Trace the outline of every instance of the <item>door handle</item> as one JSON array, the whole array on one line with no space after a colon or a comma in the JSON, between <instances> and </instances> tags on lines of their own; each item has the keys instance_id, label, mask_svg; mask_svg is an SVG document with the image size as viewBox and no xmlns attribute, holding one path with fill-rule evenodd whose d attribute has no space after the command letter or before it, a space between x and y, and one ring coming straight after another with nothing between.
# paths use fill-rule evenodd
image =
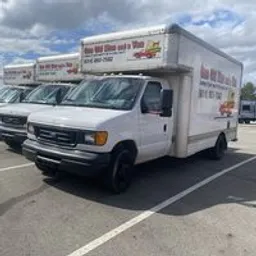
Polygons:
<instances>
[{"instance_id":1,"label":"door handle","mask_svg":"<svg viewBox=\"0 0 256 256\"><path fill-rule=\"evenodd\" d=\"M163 129L165 133L167 129L167 124L164 124Z\"/></svg>"}]
</instances>

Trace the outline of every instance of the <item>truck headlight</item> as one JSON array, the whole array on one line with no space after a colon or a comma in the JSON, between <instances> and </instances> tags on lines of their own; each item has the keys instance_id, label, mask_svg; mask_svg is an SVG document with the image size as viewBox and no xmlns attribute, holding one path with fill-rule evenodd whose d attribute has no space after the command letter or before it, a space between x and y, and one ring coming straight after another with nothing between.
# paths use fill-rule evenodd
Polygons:
<instances>
[{"instance_id":1,"label":"truck headlight","mask_svg":"<svg viewBox=\"0 0 256 256\"><path fill-rule=\"evenodd\" d=\"M27 132L34 135L35 134L35 130L33 125L31 124L27 124Z\"/></svg>"},{"instance_id":2,"label":"truck headlight","mask_svg":"<svg viewBox=\"0 0 256 256\"><path fill-rule=\"evenodd\" d=\"M88 132L84 132L84 143L88 145L93 145L102 146L106 144L108 137L108 133L105 131L86 131Z\"/></svg>"}]
</instances>

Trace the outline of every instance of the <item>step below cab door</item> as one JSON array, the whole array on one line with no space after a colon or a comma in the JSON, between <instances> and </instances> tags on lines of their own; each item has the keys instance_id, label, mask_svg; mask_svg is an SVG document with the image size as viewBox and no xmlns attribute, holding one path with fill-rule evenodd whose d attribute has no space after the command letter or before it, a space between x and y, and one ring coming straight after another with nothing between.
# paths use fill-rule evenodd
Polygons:
<instances>
[{"instance_id":1,"label":"step below cab door","mask_svg":"<svg viewBox=\"0 0 256 256\"><path fill-rule=\"evenodd\" d=\"M159 81L152 81L147 82L144 92L141 99L140 106L140 118L139 122L140 126L140 157L142 162L165 156L170 148L172 135L172 116L166 117L161 116L161 94L162 90L170 90L169 86L163 82Z\"/></svg>"}]
</instances>

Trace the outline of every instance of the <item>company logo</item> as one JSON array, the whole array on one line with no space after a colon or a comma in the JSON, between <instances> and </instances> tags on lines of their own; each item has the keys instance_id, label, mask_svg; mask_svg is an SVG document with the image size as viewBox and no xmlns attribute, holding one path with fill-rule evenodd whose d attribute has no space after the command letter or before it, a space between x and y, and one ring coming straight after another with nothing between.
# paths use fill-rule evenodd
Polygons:
<instances>
[{"instance_id":1,"label":"company logo","mask_svg":"<svg viewBox=\"0 0 256 256\"><path fill-rule=\"evenodd\" d=\"M57 136L56 132L50 132L51 139L52 138L56 138Z\"/></svg>"}]
</instances>

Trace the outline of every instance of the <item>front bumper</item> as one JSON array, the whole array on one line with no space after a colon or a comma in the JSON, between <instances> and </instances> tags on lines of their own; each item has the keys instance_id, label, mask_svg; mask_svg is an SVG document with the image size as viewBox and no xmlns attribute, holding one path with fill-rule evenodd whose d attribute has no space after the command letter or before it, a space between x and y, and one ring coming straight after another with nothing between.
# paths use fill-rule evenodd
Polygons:
<instances>
[{"instance_id":1,"label":"front bumper","mask_svg":"<svg viewBox=\"0 0 256 256\"><path fill-rule=\"evenodd\" d=\"M43 144L37 142L29 139L26 139L22 146L22 152L25 157L30 160L41 165L49 166L55 168L59 171L64 171L77 174L83 176L95 176L99 175L102 170L109 165L110 161L110 153L95 153L89 152L73 149L67 148L69 149L60 148L55 146Z\"/></svg>"},{"instance_id":2,"label":"front bumper","mask_svg":"<svg viewBox=\"0 0 256 256\"><path fill-rule=\"evenodd\" d=\"M21 144L27 139L27 134L26 129L19 128L21 129L16 128L0 126L0 130L1 138L4 140L13 141L17 142Z\"/></svg>"}]
</instances>

